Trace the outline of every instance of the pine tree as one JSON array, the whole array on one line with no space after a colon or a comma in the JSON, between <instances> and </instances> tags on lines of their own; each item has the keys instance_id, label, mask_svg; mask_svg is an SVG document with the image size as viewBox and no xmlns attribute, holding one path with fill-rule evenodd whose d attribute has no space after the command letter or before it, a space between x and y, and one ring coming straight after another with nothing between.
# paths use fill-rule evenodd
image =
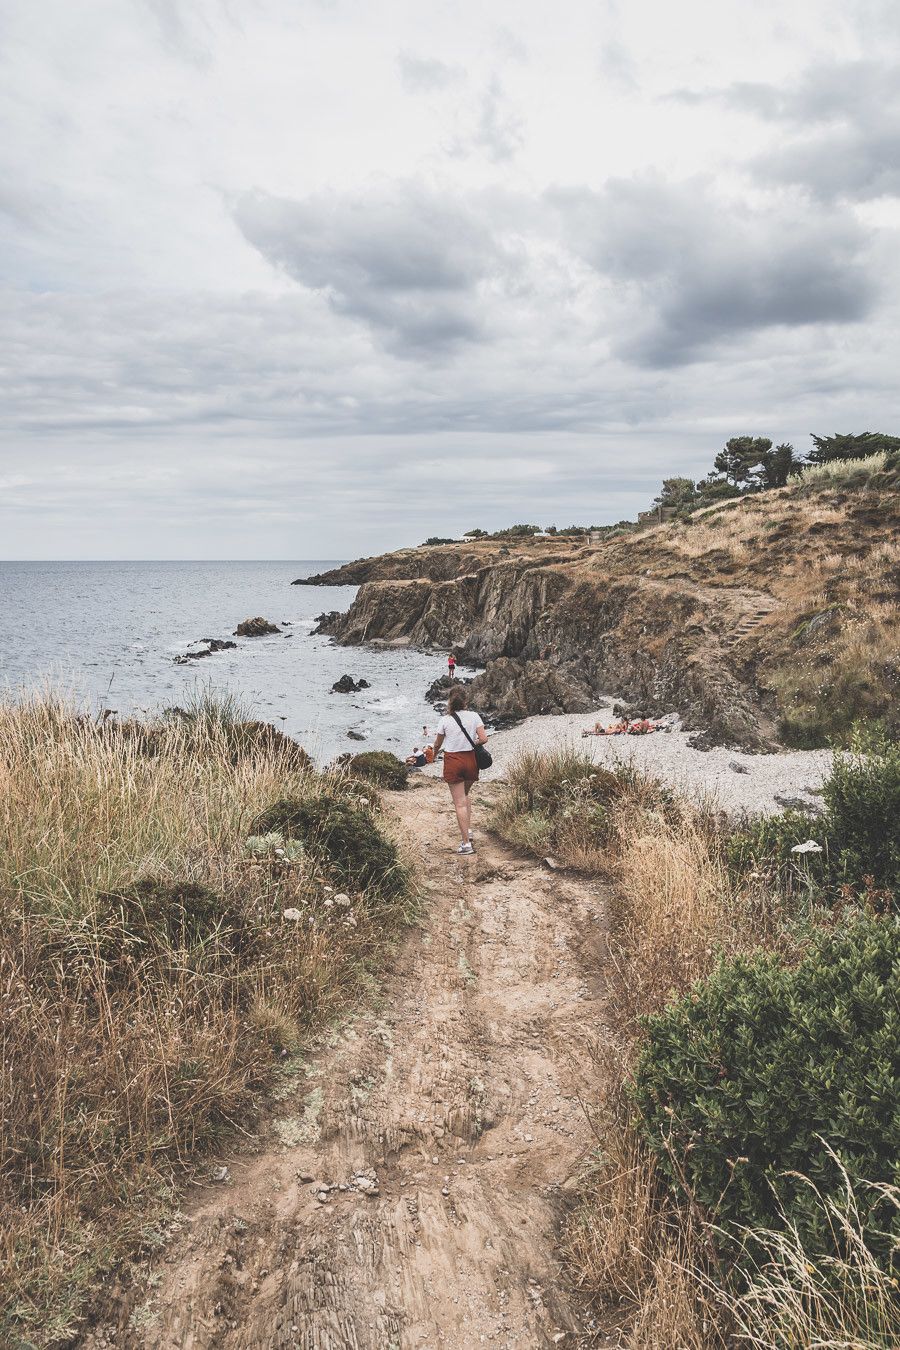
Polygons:
<instances>
[{"instance_id":1,"label":"pine tree","mask_svg":"<svg viewBox=\"0 0 900 1350\"><path fill-rule=\"evenodd\" d=\"M768 438L743 436L730 438L714 460L714 468L738 489L746 485L751 481L754 468L761 463L763 456L771 451L772 443Z\"/></svg>"}]
</instances>

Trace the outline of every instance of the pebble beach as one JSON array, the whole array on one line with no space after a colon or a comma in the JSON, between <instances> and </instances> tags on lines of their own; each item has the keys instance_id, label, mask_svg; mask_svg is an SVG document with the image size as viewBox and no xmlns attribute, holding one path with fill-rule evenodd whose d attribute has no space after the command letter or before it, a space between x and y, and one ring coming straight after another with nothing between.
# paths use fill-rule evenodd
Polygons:
<instances>
[{"instance_id":1,"label":"pebble beach","mask_svg":"<svg viewBox=\"0 0 900 1350\"><path fill-rule=\"evenodd\" d=\"M674 729L639 736L630 735L582 737L582 730L615 722L611 699L590 713L536 716L490 736L489 747L494 759L493 767L480 775L484 781L503 780L510 765L521 751L575 748L601 766L629 762L684 795L730 815L753 814L776 814L786 808L781 798L795 798L816 809L822 785L830 769L833 754L827 750L797 750L766 754L749 753L726 748L699 751L688 744L693 734L678 730L678 718L667 719ZM422 771L440 777L439 764Z\"/></svg>"}]
</instances>

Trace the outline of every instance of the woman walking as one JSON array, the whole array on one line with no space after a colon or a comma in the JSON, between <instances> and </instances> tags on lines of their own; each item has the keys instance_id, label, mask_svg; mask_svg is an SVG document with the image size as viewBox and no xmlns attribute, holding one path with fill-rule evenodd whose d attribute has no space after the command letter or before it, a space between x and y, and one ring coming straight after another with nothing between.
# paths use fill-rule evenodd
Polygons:
<instances>
[{"instance_id":1,"label":"woman walking","mask_svg":"<svg viewBox=\"0 0 900 1350\"><path fill-rule=\"evenodd\" d=\"M440 719L434 744L435 757L444 748L443 776L449 787L455 810L462 841L457 850L458 854L471 854L475 852L472 840L470 790L479 777L479 768L474 748L484 745L487 740L487 733L481 718L478 714L467 709L467 695L462 687L451 689L447 703L447 713Z\"/></svg>"}]
</instances>

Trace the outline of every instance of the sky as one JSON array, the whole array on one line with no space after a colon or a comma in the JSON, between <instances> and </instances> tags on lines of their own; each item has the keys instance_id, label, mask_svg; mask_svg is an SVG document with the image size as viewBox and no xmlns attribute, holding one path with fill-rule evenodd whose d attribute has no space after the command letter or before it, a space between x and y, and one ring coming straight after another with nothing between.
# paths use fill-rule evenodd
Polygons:
<instances>
[{"instance_id":1,"label":"sky","mask_svg":"<svg viewBox=\"0 0 900 1350\"><path fill-rule=\"evenodd\" d=\"M669 474L703 475L728 436L750 433L809 448L809 432L900 431L896 373L900 367L900 10L894 0L634 0L295 0L0 0L0 558L343 558L514 522L599 524L635 516Z\"/></svg>"}]
</instances>

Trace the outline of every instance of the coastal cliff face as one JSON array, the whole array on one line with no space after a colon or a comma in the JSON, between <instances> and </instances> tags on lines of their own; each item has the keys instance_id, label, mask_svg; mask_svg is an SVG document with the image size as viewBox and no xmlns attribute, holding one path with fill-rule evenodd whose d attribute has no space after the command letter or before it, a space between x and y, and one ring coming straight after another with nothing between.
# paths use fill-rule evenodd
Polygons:
<instances>
[{"instance_id":1,"label":"coastal cliff face","mask_svg":"<svg viewBox=\"0 0 900 1350\"><path fill-rule=\"evenodd\" d=\"M896 694L900 581L900 523L896 492L822 492L808 498L791 488L744 499L691 522L672 522L644 532L574 549L533 545L496 557L484 548L422 548L354 564L366 574L351 608L324 627L342 644L389 643L453 650L462 662L485 666L472 685L473 702L493 718L513 719L536 713L588 711L602 694L614 694L646 715L678 710L687 728L701 733L701 743L729 743L757 749L773 743L788 713L808 720L822 700L847 698L847 671L865 666L855 698L869 703L859 711L882 716ZM837 681L831 695L823 670ZM334 579L347 582L345 568Z\"/></svg>"}]
</instances>

